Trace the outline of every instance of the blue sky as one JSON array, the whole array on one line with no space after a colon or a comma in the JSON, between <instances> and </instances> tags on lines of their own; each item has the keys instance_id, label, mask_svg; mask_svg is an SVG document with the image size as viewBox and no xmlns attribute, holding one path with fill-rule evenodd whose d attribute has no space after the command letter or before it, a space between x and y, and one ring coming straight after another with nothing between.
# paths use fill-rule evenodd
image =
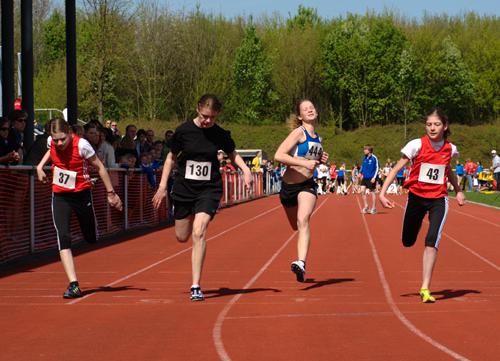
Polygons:
<instances>
[{"instance_id":1,"label":"blue sky","mask_svg":"<svg viewBox=\"0 0 500 361\"><path fill-rule=\"evenodd\" d=\"M322 17L329 18L344 15L348 12L362 14L368 9L378 12L382 11L386 8L396 10L402 15L410 17L420 18L425 11L432 14L439 14L458 15L471 10L475 11L481 15L500 15L500 0L422 0L402 1L367 0L363 1L349 0L305 0L301 1L293 0L252 0L248 1L228 0L169 0L165 1L159 1L160 5L166 3L171 10L192 10L198 2L203 12L220 13L227 17L242 15L246 16L251 15L258 17L262 15L271 15L276 12L287 17L289 13L295 14L299 5L316 8Z\"/></svg>"}]
</instances>

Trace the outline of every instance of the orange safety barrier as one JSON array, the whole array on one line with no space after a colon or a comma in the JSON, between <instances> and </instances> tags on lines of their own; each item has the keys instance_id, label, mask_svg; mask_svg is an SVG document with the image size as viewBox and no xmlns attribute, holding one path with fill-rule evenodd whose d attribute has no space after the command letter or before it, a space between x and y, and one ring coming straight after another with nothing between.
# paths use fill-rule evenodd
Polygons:
<instances>
[{"instance_id":1,"label":"orange safety barrier","mask_svg":"<svg viewBox=\"0 0 500 361\"><path fill-rule=\"evenodd\" d=\"M47 167L48 182L44 185L37 180L36 171L27 166L9 167L0 166L0 263L25 255L51 249L57 249L57 240L52 218L51 203L51 173ZM124 203L124 209L121 213L108 206L106 190L97 174L92 175L98 180L92 191L94 209L97 221L98 233L100 238L128 230L168 223L172 221L169 217L171 213L165 206L155 212L151 200L157 190L149 184L146 175L139 170L108 169L115 190ZM253 173L254 181L253 187L249 192L245 189L242 178L237 172L223 174L223 196L221 200L222 207L264 196L262 173ZM77 243L83 239L77 219L73 216L71 222L72 242ZM161 176L161 170L155 176L158 184Z\"/></svg>"}]
</instances>

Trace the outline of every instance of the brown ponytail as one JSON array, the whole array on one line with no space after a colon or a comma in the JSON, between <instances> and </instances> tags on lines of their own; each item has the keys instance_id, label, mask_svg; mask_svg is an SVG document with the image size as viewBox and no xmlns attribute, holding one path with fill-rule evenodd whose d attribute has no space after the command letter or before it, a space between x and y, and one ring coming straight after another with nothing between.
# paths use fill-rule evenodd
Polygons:
<instances>
[{"instance_id":1,"label":"brown ponytail","mask_svg":"<svg viewBox=\"0 0 500 361\"><path fill-rule=\"evenodd\" d=\"M306 98L301 98L303 99L299 99L296 103L295 109L295 113L291 113L286 122L288 126L291 130L293 130L301 126L302 126L302 121L303 120L299 119L300 115L300 107L302 103L306 101L310 101L311 102L310 100Z\"/></svg>"}]
</instances>

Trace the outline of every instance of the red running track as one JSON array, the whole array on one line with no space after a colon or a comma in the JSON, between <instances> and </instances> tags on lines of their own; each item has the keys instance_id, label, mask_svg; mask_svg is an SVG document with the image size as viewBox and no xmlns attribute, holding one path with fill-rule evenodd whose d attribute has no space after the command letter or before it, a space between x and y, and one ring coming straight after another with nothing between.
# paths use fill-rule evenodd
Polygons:
<instances>
[{"instance_id":1,"label":"red running track","mask_svg":"<svg viewBox=\"0 0 500 361\"><path fill-rule=\"evenodd\" d=\"M173 227L127 241L77 255L76 260L80 283L88 295L76 301L64 301L61 297L66 281L59 261L15 273L12 269L0 270L0 359L4 361L85 359L92 360L393 360L498 360L500 353L500 231L498 210L470 204L460 209L453 199L441 246L432 289L438 300L435 304L421 304L417 292L419 288L424 229L416 246L410 249L402 247L400 237L403 209L382 210L376 215L361 215L358 197L321 196L312 221L312 239L306 284L297 283L289 268L290 262L296 258L296 235L289 227L278 199L274 196L222 210L210 227L203 286L207 298L205 302L193 303L189 301L190 271L190 243L175 242ZM394 197L400 206L404 206L405 197Z\"/></svg>"}]
</instances>

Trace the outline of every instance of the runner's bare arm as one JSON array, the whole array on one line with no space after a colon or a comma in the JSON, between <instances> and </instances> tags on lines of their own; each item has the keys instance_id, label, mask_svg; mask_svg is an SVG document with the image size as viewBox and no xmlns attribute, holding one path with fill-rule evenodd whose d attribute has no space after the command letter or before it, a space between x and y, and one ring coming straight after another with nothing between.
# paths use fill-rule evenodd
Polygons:
<instances>
[{"instance_id":1,"label":"runner's bare arm","mask_svg":"<svg viewBox=\"0 0 500 361\"><path fill-rule=\"evenodd\" d=\"M409 160L404 154L390 172L387 177L384 183L380 192L379 199L383 206L387 208L394 208L394 203L385 196L388 188L392 183L396 177L397 173L406 165Z\"/></svg>"},{"instance_id":2,"label":"runner's bare arm","mask_svg":"<svg viewBox=\"0 0 500 361\"><path fill-rule=\"evenodd\" d=\"M119 197L115 192L111 181L108 173L102 162L100 160L96 155L94 155L86 160L96 169L98 170L98 173L104 184L107 194L108 203L113 207L120 211L121 211L123 207L121 201Z\"/></svg>"},{"instance_id":3,"label":"runner's bare arm","mask_svg":"<svg viewBox=\"0 0 500 361\"><path fill-rule=\"evenodd\" d=\"M47 182L47 177L43 169L43 168L47 163L50 159L50 150L47 150L47 151L41 160L38 164L36 168L38 179L40 182L45 183Z\"/></svg>"},{"instance_id":4,"label":"runner's bare arm","mask_svg":"<svg viewBox=\"0 0 500 361\"><path fill-rule=\"evenodd\" d=\"M154 208L158 209L163 199L166 195L166 191L168 179L171 171L174 167L176 163L176 156L171 152L169 152L166 158L164 165L160 182L158 189L154 196L152 200Z\"/></svg>"},{"instance_id":5,"label":"runner's bare arm","mask_svg":"<svg viewBox=\"0 0 500 361\"><path fill-rule=\"evenodd\" d=\"M228 155L231 160L231 162L235 164L241 169L242 169L244 177L244 182L247 189L250 189L251 186L253 181L250 169L248 167L245 163L241 156L235 151L234 151Z\"/></svg>"}]
</instances>

